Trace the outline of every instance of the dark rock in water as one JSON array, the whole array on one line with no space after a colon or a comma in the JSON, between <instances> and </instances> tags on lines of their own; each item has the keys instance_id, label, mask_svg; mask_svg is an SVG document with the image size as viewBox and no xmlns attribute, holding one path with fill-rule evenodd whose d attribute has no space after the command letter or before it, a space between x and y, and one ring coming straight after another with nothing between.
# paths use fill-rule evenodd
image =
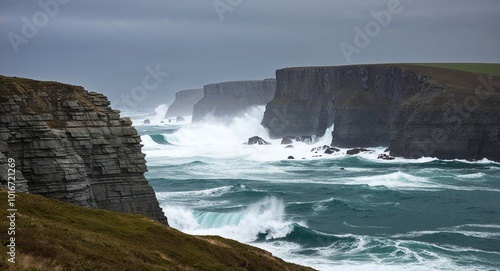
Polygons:
<instances>
[{"instance_id":1,"label":"dark rock in water","mask_svg":"<svg viewBox=\"0 0 500 271\"><path fill-rule=\"evenodd\" d=\"M284 145L293 144L294 140L293 142L293 138L289 137L283 137L280 144Z\"/></svg>"},{"instance_id":2,"label":"dark rock in water","mask_svg":"<svg viewBox=\"0 0 500 271\"><path fill-rule=\"evenodd\" d=\"M288 145L284 148L294 148L293 145Z\"/></svg>"},{"instance_id":3,"label":"dark rock in water","mask_svg":"<svg viewBox=\"0 0 500 271\"><path fill-rule=\"evenodd\" d=\"M250 145L257 145L255 144L262 145L270 145L272 144L268 142L261 138L257 136L256 136L249 138L247 144Z\"/></svg>"},{"instance_id":4,"label":"dark rock in water","mask_svg":"<svg viewBox=\"0 0 500 271\"><path fill-rule=\"evenodd\" d=\"M324 146L315 147L311 149L311 152L317 152L326 150L330 148L328 145L322 145Z\"/></svg>"},{"instance_id":5,"label":"dark rock in water","mask_svg":"<svg viewBox=\"0 0 500 271\"><path fill-rule=\"evenodd\" d=\"M336 148L330 147L327 149L326 149L324 153L327 154L332 154L336 152L339 152L340 150Z\"/></svg>"},{"instance_id":6,"label":"dark rock in water","mask_svg":"<svg viewBox=\"0 0 500 271\"><path fill-rule=\"evenodd\" d=\"M355 149L351 149L347 151L348 156L349 155L353 155L358 154L361 152L369 152L372 150L361 148L353 148Z\"/></svg>"},{"instance_id":7,"label":"dark rock in water","mask_svg":"<svg viewBox=\"0 0 500 271\"><path fill-rule=\"evenodd\" d=\"M150 120L148 119L147 119L143 121L143 124L150 124Z\"/></svg>"},{"instance_id":8,"label":"dark rock in water","mask_svg":"<svg viewBox=\"0 0 500 271\"><path fill-rule=\"evenodd\" d=\"M378 155L377 159L388 160L394 160L395 158L387 154L381 154L379 155Z\"/></svg>"},{"instance_id":9,"label":"dark rock in water","mask_svg":"<svg viewBox=\"0 0 500 271\"><path fill-rule=\"evenodd\" d=\"M160 121L160 123L164 123L164 121Z\"/></svg>"},{"instance_id":10,"label":"dark rock in water","mask_svg":"<svg viewBox=\"0 0 500 271\"><path fill-rule=\"evenodd\" d=\"M340 167L340 170L344 170L346 169L342 167L341 169Z\"/></svg>"},{"instance_id":11,"label":"dark rock in water","mask_svg":"<svg viewBox=\"0 0 500 271\"><path fill-rule=\"evenodd\" d=\"M291 159L289 160L295 159L293 156L288 156L287 160L288 159Z\"/></svg>"},{"instance_id":12,"label":"dark rock in water","mask_svg":"<svg viewBox=\"0 0 500 271\"><path fill-rule=\"evenodd\" d=\"M183 117L179 116L176 118L176 122L184 122L185 120Z\"/></svg>"},{"instance_id":13,"label":"dark rock in water","mask_svg":"<svg viewBox=\"0 0 500 271\"><path fill-rule=\"evenodd\" d=\"M167 121L170 123L173 121L170 119Z\"/></svg>"}]
</instances>

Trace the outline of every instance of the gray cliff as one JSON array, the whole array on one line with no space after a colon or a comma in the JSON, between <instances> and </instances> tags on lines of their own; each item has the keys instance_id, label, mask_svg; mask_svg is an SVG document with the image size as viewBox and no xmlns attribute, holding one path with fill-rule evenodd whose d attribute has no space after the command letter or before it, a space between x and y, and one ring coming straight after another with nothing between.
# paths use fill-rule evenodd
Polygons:
<instances>
[{"instance_id":1,"label":"gray cliff","mask_svg":"<svg viewBox=\"0 0 500 271\"><path fill-rule=\"evenodd\" d=\"M500 123L500 109L498 88L494 91L489 91L489 97L479 99L474 92L484 79L500 83L500 78L461 71L415 65L394 64L396 65L362 65L327 67L309 67L280 69L276 71L277 85L275 97L267 106L262 124L268 128L272 137L313 135L322 136L327 128L334 124L332 145L343 147L389 146L392 155L415 158L426 156L445 158L480 159L485 158L500 161L499 127Z\"/></svg>"},{"instance_id":2,"label":"gray cliff","mask_svg":"<svg viewBox=\"0 0 500 271\"><path fill-rule=\"evenodd\" d=\"M108 99L102 94L87 91L80 87L54 82L44 82L27 79L0 76L0 159L1 183L5 185L6 158L15 158L17 191L34 193L88 207L107 209L120 212L142 214L168 225L167 220L157 200L154 192L144 175L147 170L144 155L141 151L140 137L128 118L120 118L119 111L110 108Z\"/></svg>"},{"instance_id":3,"label":"gray cliff","mask_svg":"<svg viewBox=\"0 0 500 271\"><path fill-rule=\"evenodd\" d=\"M200 121L204 116L211 115L218 118L231 118L243 112L252 106L261 105L265 105L273 99L276 87L276 79L267 79L265 80L243 81L222 82L220 83L211 84L204 86L204 96L199 102L195 104L193 112L193 121Z\"/></svg>"},{"instance_id":4,"label":"gray cliff","mask_svg":"<svg viewBox=\"0 0 500 271\"><path fill-rule=\"evenodd\" d=\"M174 102L169 106L167 111L165 115L165 119L166 118L181 116L192 116L193 112L193 108L195 104L203 98L203 89L192 89L188 90L183 90L176 93Z\"/></svg>"}]
</instances>

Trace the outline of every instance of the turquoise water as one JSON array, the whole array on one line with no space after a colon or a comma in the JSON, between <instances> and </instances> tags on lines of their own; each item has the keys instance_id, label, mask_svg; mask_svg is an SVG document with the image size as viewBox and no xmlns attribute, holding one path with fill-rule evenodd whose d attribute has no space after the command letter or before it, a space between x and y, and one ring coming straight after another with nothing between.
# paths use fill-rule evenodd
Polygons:
<instances>
[{"instance_id":1,"label":"turquoise water","mask_svg":"<svg viewBox=\"0 0 500 271\"><path fill-rule=\"evenodd\" d=\"M384 152L384 147L374 148L372 153L349 156L342 153L333 156L310 153L311 148L329 141L327 137L312 145L296 143L294 149L286 149L274 140L272 146L245 146L240 144L249 137L263 132L257 124L249 132L236 121L228 126L234 133L228 135L228 129L211 125L190 125L165 131L165 124L140 127L149 170L147 175L172 226L186 233L220 235L263 248L286 260L324 270L500 270L500 164L491 162L444 161L431 158L412 160L397 159L392 161L376 160L377 154ZM296 160L285 160L290 155L294 155ZM251 122L247 119L241 119L246 125Z\"/></svg>"}]
</instances>

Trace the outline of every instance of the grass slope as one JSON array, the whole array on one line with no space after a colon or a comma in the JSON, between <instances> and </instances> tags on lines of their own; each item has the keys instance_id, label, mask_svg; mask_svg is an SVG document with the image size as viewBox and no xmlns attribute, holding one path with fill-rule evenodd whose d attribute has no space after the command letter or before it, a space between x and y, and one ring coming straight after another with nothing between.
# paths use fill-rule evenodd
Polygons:
<instances>
[{"instance_id":1,"label":"grass slope","mask_svg":"<svg viewBox=\"0 0 500 271\"><path fill-rule=\"evenodd\" d=\"M16 264L8 263L6 253L8 241L7 231L8 225L6 209L7 193L2 190L0 194L2 201L1 207L0 236L2 243L0 269L5 270L154 270L314 270L285 262L272 256L269 252L220 237L191 236L165 226L147 217L86 208L73 205L31 194L18 193L16 200L17 213L16 226Z\"/></svg>"}]
</instances>

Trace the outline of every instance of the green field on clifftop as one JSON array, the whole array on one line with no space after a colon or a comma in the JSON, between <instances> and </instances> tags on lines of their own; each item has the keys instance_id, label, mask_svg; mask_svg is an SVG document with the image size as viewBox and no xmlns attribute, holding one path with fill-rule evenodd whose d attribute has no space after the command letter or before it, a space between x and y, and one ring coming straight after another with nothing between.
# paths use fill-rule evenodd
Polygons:
<instances>
[{"instance_id":1,"label":"green field on clifftop","mask_svg":"<svg viewBox=\"0 0 500 271\"><path fill-rule=\"evenodd\" d=\"M465 71L470 72L477 73L490 74L500 76L500 64L486 63L430 63L428 64L418 64L418 65L434 67Z\"/></svg>"},{"instance_id":2,"label":"green field on clifftop","mask_svg":"<svg viewBox=\"0 0 500 271\"><path fill-rule=\"evenodd\" d=\"M18 193L16 199L16 207L18 211L16 215L16 264L8 262L7 246L9 242L6 204L2 204L0 228L4 229L0 233L2 244L0 270L98 270L102 271L107 270L312 270L312 269L290 264L272 256L269 252L220 237L191 236L166 226L144 216L118 213L105 210L98 210L81 207L31 194ZM0 198L7 199L7 194L3 189L0 193Z\"/></svg>"}]
</instances>

